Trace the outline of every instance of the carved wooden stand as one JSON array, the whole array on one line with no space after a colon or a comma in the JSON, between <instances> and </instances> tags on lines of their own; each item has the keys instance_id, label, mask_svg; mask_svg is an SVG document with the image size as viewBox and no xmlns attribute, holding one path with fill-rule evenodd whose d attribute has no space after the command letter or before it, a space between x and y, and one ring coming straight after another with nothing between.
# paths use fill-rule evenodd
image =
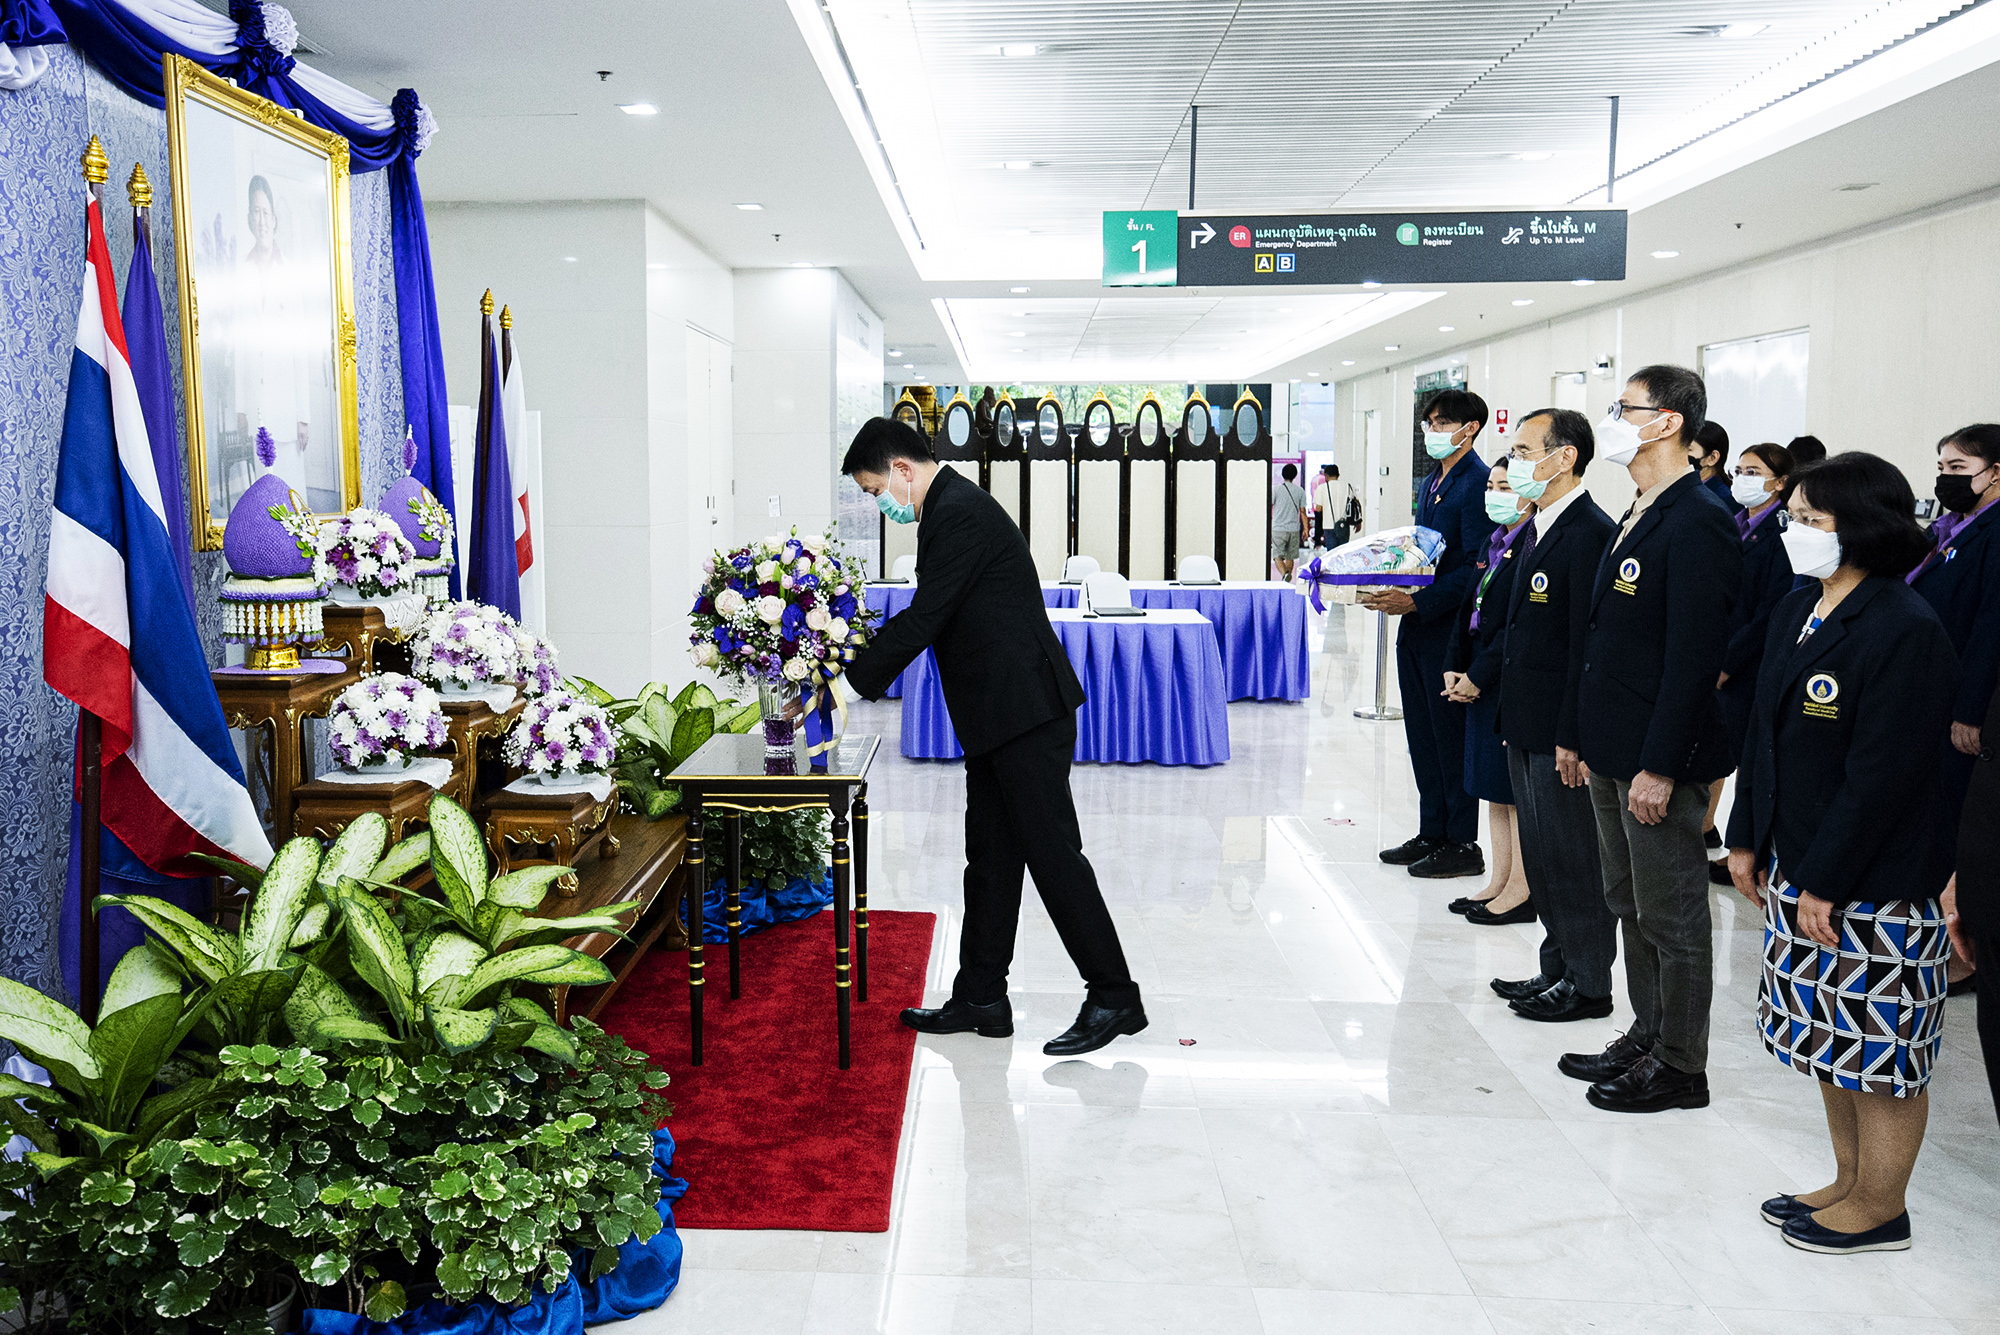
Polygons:
<instances>
[{"instance_id":1,"label":"carved wooden stand","mask_svg":"<svg viewBox=\"0 0 2000 1335\"><path fill-rule=\"evenodd\" d=\"M477 814L482 820L487 842L501 873L523 866L553 863L578 867L593 848L604 858L617 856L620 841L609 831L609 823L619 804L615 787L611 796L600 803L587 792L522 793L503 789L482 797ZM576 877L566 877L556 883L556 893L564 896L575 893Z\"/></svg>"},{"instance_id":2,"label":"carved wooden stand","mask_svg":"<svg viewBox=\"0 0 2000 1335\"><path fill-rule=\"evenodd\" d=\"M296 788L291 833L331 841L355 819L369 812L378 812L388 820L390 844L428 826L428 809L434 790L420 780L406 779L399 781L368 784L338 783L315 779Z\"/></svg>"},{"instance_id":3,"label":"carved wooden stand","mask_svg":"<svg viewBox=\"0 0 2000 1335\"><path fill-rule=\"evenodd\" d=\"M323 638L317 653L333 656L344 650L352 663L364 672L376 672L376 651L379 645L400 644L406 637L390 628L381 609L375 606L342 606L329 603L323 607Z\"/></svg>"},{"instance_id":4,"label":"carved wooden stand","mask_svg":"<svg viewBox=\"0 0 2000 1335\"><path fill-rule=\"evenodd\" d=\"M479 754L481 743L490 738L495 746L518 718L524 706L524 698L518 693L506 711L496 713L483 699L443 697L442 702L448 725L448 753L453 757L454 777L443 791L470 812L480 791L479 774Z\"/></svg>"}]
</instances>

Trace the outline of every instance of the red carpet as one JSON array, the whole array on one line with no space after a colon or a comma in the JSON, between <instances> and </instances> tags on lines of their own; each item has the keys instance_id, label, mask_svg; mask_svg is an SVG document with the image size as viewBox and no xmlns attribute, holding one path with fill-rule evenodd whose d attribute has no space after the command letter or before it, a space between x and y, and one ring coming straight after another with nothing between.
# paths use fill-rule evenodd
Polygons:
<instances>
[{"instance_id":1,"label":"red carpet","mask_svg":"<svg viewBox=\"0 0 2000 1335\"><path fill-rule=\"evenodd\" d=\"M689 1179L690 1190L674 1211L682 1228L773 1229L880 1232L889 1227L892 1189L916 1034L897 1021L900 1009L921 1005L935 914L876 911L870 915L870 1000L853 1006L851 1070L838 1070L831 914L780 925L742 940L743 996L729 1001L727 946L710 946L706 951L703 1066L689 1066L687 956L682 952L649 954L600 1018L605 1027L648 1054L669 1074L676 1173Z\"/></svg>"}]
</instances>

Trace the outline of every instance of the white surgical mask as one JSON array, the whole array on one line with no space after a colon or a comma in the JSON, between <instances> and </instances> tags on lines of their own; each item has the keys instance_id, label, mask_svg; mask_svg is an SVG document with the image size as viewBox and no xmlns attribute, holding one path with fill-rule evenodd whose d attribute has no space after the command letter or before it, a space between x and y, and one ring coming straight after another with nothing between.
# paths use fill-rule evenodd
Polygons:
<instances>
[{"instance_id":1,"label":"white surgical mask","mask_svg":"<svg viewBox=\"0 0 2000 1335\"><path fill-rule=\"evenodd\" d=\"M1839 568L1842 558L1841 545L1837 534L1794 521L1780 533L1780 537L1794 573L1801 576L1823 579L1831 575Z\"/></svg>"},{"instance_id":2,"label":"white surgical mask","mask_svg":"<svg viewBox=\"0 0 2000 1335\"><path fill-rule=\"evenodd\" d=\"M1439 432L1426 429L1423 434L1426 452L1431 458L1441 460L1450 456L1457 448L1455 441L1456 432Z\"/></svg>"},{"instance_id":3,"label":"white surgical mask","mask_svg":"<svg viewBox=\"0 0 2000 1335\"><path fill-rule=\"evenodd\" d=\"M1514 524L1520 517L1520 503L1518 497L1508 492L1489 491L1485 495L1484 503L1487 515L1494 523L1505 526Z\"/></svg>"},{"instance_id":4,"label":"white surgical mask","mask_svg":"<svg viewBox=\"0 0 2000 1335\"><path fill-rule=\"evenodd\" d=\"M1553 478L1539 479L1534 475L1540 464L1552 456L1546 455L1541 459L1530 461L1510 458L1507 465L1509 488L1519 496L1530 501L1539 499Z\"/></svg>"},{"instance_id":5,"label":"white surgical mask","mask_svg":"<svg viewBox=\"0 0 2000 1335\"><path fill-rule=\"evenodd\" d=\"M1765 489L1766 478L1755 475L1737 474L1731 482L1731 494L1738 504L1752 510L1759 508L1772 499L1772 494Z\"/></svg>"},{"instance_id":6,"label":"white surgical mask","mask_svg":"<svg viewBox=\"0 0 2000 1335\"><path fill-rule=\"evenodd\" d=\"M1608 415L1595 426L1594 433L1598 456L1622 466L1628 466L1646 442L1641 440L1639 428L1625 419Z\"/></svg>"}]
</instances>

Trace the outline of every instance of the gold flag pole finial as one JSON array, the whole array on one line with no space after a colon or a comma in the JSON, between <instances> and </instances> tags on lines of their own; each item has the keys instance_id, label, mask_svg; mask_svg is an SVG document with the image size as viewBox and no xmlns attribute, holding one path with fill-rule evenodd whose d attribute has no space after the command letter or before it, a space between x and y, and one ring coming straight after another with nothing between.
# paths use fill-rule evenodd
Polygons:
<instances>
[{"instance_id":1,"label":"gold flag pole finial","mask_svg":"<svg viewBox=\"0 0 2000 1335\"><path fill-rule=\"evenodd\" d=\"M109 160L97 136L92 135L80 160L85 180L92 185L102 185L108 180Z\"/></svg>"},{"instance_id":2,"label":"gold flag pole finial","mask_svg":"<svg viewBox=\"0 0 2000 1335\"><path fill-rule=\"evenodd\" d=\"M480 308L483 316L491 316L494 308L494 300L490 288L483 293L480 303Z\"/></svg>"},{"instance_id":3,"label":"gold flag pole finial","mask_svg":"<svg viewBox=\"0 0 2000 1335\"><path fill-rule=\"evenodd\" d=\"M510 307L503 305L500 315L500 325L503 330L510 330L512 325L511 312Z\"/></svg>"},{"instance_id":4,"label":"gold flag pole finial","mask_svg":"<svg viewBox=\"0 0 2000 1335\"><path fill-rule=\"evenodd\" d=\"M136 162L126 184L131 206L135 208L150 208L153 203L153 190L141 163Z\"/></svg>"}]
</instances>

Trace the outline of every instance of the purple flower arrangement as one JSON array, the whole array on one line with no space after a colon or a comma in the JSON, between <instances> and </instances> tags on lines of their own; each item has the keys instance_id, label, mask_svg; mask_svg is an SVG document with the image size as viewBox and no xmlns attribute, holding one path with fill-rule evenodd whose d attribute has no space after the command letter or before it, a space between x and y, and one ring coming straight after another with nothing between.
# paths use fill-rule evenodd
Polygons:
<instances>
[{"instance_id":1,"label":"purple flower arrangement","mask_svg":"<svg viewBox=\"0 0 2000 1335\"><path fill-rule=\"evenodd\" d=\"M507 762L545 780L607 773L616 756L616 741L606 712L597 706L565 692L553 692L528 701L502 747Z\"/></svg>"},{"instance_id":2,"label":"purple flower arrangement","mask_svg":"<svg viewBox=\"0 0 2000 1335\"><path fill-rule=\"evenodd\" d=\"M326 559L335 579L352 587L364 597L395 595L410 592L416 574L416 551L392 516L377 510L358 508L332 521L332 539L327 546Z\"/></svg>"},{"instance_id":3,"label":"purple flower arrangement","mask_svg":"<svg viewBox=\"0 0 2000 1335\"><path fill-rule=\"evenodd\" d=\"M563 677L558 667L556 650L550 642L515 624L513 630L518 652L520 668L517 683L525 696L532 697L547 695L562 689Z\"/></svg>"},{"instance_id":4,"label":"purple flower arrangement","mask_svg":"<svg viewBox=\"0 0 2000 1335\"><path fill-rule=\"evenodd\" d=\"M691 656L695 664L747 682L814 687L839 675L855 650L868 643L873 615L862 600L861 579L849 571L844 552L831 535L800 537L795 530L789 537L772 536L728 552L719 552L703 562L704 577L692 613Z\"/></svg>"},{"instance_id":5,"label":"purple flower arrangement","mask_svg":"<svg viewBox=\"0 0 2000 1335\"><path fill-rule=\"evenodd\" d=\"M402 769L413 753L436 750L447 742L447 722L435 690L410 677L391 672L363 678L343 691L334 702L328 716L329 746L336 758L349 769Z\"/></svg>"},{"instance_id":6,"label":"purple flower arrangement","mask_svg":"<svg viewBox=\"0 0 2000 1335\"><path fill-rule=\"evenodd\" d=\"M421 625L412 644L413 673L423 681L450 693L466 694L489 686L516 683L521 677L521 658L516 623L501 610L473 601L459 601L431 611Z\"/></svg>"}]
</instances>

